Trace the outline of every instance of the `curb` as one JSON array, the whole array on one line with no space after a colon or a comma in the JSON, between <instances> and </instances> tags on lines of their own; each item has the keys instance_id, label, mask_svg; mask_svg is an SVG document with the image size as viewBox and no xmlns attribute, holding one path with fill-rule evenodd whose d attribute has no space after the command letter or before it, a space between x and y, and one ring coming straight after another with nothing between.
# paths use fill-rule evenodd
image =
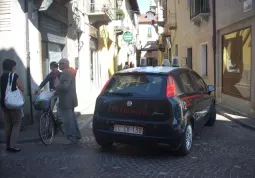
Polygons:
<instances>
[{"instance_id":1,"label":"curb","mask_svg":"<svg viewBox=\"0 0 255 178\"><path fill-rule=\"evenodd\" d=\"M38 135L38 138L29 139L25 140L21 140L17 141L18 144L29 143L37 143L41 142L41 140ZM81 112L75 112L77 118L81 116ZM4 141L0 141L0 144L4 144L6 142Z\"/></svg>"},{"instance_id":2,"label":"curb","mask_svg":"<svg viewBox=\"0 0 255 178\"><path fill-rule=\"evenodd\" d=\"M221 110L222 109L216 108L218 114L219 114L236 123L242 126L243 127L253 131L255 131L255 126L253 126L249 124L239 120L240 119L236 119L228 115Z\"/></svg>"}]
</instances>

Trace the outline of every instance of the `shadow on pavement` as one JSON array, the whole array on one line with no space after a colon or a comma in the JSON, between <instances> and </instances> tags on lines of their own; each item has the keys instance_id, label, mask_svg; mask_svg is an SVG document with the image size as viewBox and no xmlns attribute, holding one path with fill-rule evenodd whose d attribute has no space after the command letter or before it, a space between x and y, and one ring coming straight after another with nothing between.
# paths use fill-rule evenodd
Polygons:
<instances>
[{"instance_id":1,"label":"shadow on pavement","mask_svg":"<svg viewBox=\"0 0 255 178\"><path fill-rule=\"evenodd\" d=\"M27 126L26 128L21 131L18 139L18 143L37 143L41 141L39 137L38 126L38 120L40 119L34 119L36 120L34 124L32 125ZM92 119L91 114L85 114L81 115L78 111L76 114L79 127L82 133L85 128L91 119ZM4 132L3 130L1 131L0 129L0 143L4 143ZM58 133L55 137L54 139L57 139L58 137L62 137L64 136L60 133Z\"/></svg>"},{"instance_id":2,"label":"shadow on pavement","mask_svg":"<svg viewBox=\"0 0 255 178\"><path fill-rule=\"evenodd\" d=\"M200 133L194 136L193 141L193 146L191 152L189 156L193 155L207 147L211 149L213 147L217 147L213 149L216 149L221 147L228 146L240 145L242 146L250 142L251 146L255 146L254 142L251 142L251 140L255 141L255 133L237 124L232 122L224 117L217 114L217 119L216 124L212 127L203 127ZM132 145L120 144L116 143L118 144L114 144L112 148L106 149L101 148L97 151L104 154L112 156L129 157L138 157L142 158L149 157L179 157L177 153L169 148L167 145L150 144Z\"/></svg>"},{"instance_id":3,"label":"shadow on pavement","mask_svg":"<svg viewBox=\"0 0 255 178\"><path fill-rule=\"evenodd\" d=\"M152 144L142 145L134 145L118 144L114 144L113 147L108 149L100 148L100 152L103 153L114 156L121 156L134 157L132 156L138 157L142 157L140 158L147 157L161 157L178 156L176 153L165 145Z\"/></svg>"},{"instance_id":4,"label":"shadow on pavement","mask_svg":"<svg viewBox=\"0 0 255 178\"><path fill-rule=\"evenodd\" d=\"M239 124L248 129L255 131L255 120L254 116L244 114L230 108L221 104L217 104L216 108L218 113L223 116Z\"/></svg>"}]
</instances>

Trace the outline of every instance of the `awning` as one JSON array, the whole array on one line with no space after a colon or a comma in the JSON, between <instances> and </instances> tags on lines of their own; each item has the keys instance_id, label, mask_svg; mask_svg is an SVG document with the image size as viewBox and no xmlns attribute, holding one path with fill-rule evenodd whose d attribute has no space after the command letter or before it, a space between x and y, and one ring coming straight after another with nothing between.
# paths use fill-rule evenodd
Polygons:
<instances>
[{"instance_id":1,"label":"awning","mask_svg":"<svg viewBox=\"0 0 255 178\"><path fill-rule=\"evenodd\" d=\"M129 0L129 2L131 6L131 8L135 13L140 14L140 12L137 0Z\"/></svg>"},{"instance_id":2,"label":"awning","mask_svg":"<svg viewBox=\"0 0 255 178\"><path fill-rule=\"evenodd\" d=\"M148 41L141 49L141 51L158 51L158 45L157 41Z\"/></svg>"}]
</instances>

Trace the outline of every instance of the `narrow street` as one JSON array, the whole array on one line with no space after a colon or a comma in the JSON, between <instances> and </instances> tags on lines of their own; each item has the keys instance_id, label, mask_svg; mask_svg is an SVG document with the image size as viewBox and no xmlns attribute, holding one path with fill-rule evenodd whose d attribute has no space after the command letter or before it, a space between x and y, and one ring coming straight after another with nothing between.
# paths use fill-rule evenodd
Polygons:
<instances>
[{"instance_id":1,"label":"narrow street","mask_svg":"<svg viewBox=\"0 0 255 178\"><path fill-rule=\"evenodd\" d=\"M62 146L65 141L62 137L57 138L52 145L47 147L40 143L26 143L21 146L23 150L19 153L15 154L9 154L4 151L4 145L1 143L0 162L0 178L57 178L105 177L158 177L189 178L194 177L219 178L238 177L251 178L255 176L255 132L242 127L223 117L218 114L216 124L212 128L206 127L202 130L201 134L195 137L192 151L187 157L177 157L165 147L153 147L141 148L118 144L114 146L112 150L101 150L94 140L91 130L91 121L87 123L82 131L83 139L78 145Z\"/></svg>"}]
</instances>

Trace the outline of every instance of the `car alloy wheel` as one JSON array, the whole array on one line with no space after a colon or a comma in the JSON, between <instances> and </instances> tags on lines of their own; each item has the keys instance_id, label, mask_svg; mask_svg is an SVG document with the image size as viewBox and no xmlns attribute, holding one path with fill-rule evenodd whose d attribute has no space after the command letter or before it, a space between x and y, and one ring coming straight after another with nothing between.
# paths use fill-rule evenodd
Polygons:
<instances>
[{"instance_id":1,"label":"car alloy wheel","mask_svg":"<svg viewBox=\"0 0 255 178\"><path fill-rule=\"evenodd\" d=\"M188 152L191 148L192 144L192 129L190 124L189 124L186 129L186 134L185 132L186 136L186 141L185 139L186 145L186 149Z\"/></svg>"}]
</instances>

